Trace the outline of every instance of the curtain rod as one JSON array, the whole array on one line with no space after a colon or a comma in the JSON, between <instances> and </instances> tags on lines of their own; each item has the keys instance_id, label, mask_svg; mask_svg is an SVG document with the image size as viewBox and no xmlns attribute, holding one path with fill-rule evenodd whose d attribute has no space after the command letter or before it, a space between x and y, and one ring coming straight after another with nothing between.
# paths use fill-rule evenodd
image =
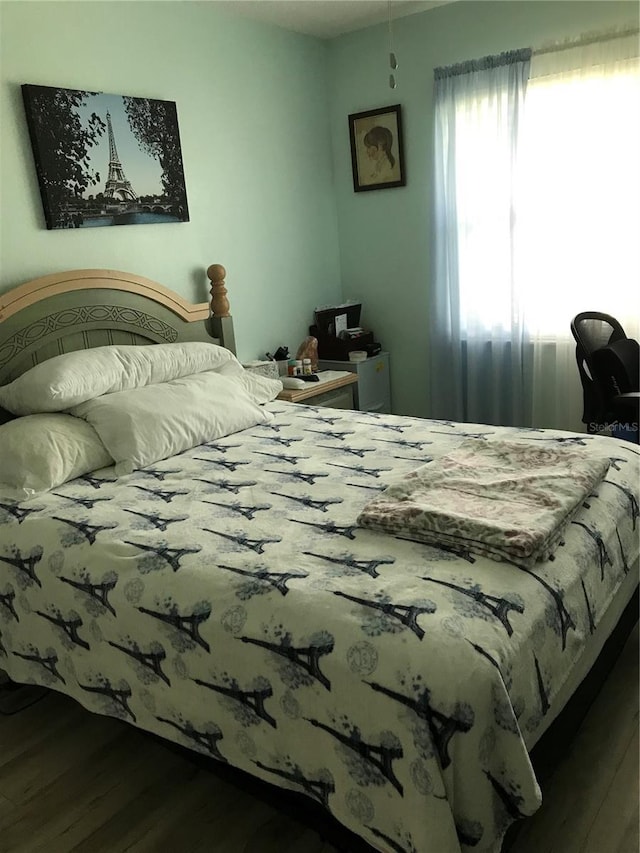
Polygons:
<instances>
[{"instance_id":1,"label":"curtain rod","mask_svg":"<svg viewBox=\"0 0 640 853\"><path fill-rule=\"evenodd\" d=\"M569 37L564 40L545 44L538 48L525 48L505 52L501 54L486 56L479 59L466 61L449 66L438 67L434 68L434 78L437 80L510 64L519 61L525 61L532 56L536 56L613 40L640 34L640 27L622 28L605 31L586 33L576 37Z\"/></svg>"},{"instance_id":2,"label":"curtain rod","mask_svg":"<svg viewBox=\"0 0 640 853\"><path fill-rule=\"evenodd\" d=\"M568 38L561 42L549 43L538 48L534 48L532 52L534 56L554 52L585 46L615 39L628 37L640 34L640 27L628 27L630 28L598 32L586 33L575 38Z\"/></svg>"}]
</instances>

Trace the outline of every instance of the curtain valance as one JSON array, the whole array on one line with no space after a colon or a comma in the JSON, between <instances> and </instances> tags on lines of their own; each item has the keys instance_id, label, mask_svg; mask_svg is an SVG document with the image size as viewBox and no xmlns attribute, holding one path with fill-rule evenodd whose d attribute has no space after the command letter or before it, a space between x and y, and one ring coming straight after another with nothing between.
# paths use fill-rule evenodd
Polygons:
<instances>
[{"instance_id":1,"label":"curtain valance","mask_svg":"<svg viewBox=\"0 0 640 853\"><path fill-rule=\"evenodd\" d=\"M497 55L486 56L479 59L470 60L450 66L442 67L438 67L434 69L434 76L436 80L475 72L488 70L514 64L514 63L527 61L531 58L532 52L532 48L522 48L522 49L507 51Z\"/></svg>"}]
</instances>

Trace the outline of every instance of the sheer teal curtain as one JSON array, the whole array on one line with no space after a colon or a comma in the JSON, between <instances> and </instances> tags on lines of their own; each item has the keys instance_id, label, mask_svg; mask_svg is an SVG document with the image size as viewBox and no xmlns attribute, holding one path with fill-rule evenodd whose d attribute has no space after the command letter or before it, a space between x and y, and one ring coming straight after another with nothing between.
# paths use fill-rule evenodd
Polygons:
<instances>
[{"instance_id":1,"label":"sheer teal curtain","mask_svg":"<svg viewBox=\"0 0 640 853\"><path fill-rule=\"evenodd\" d=\"M615 315L631 338L640 335L640 156L640 72L638 30L588 35L535 51L523 50L435 71L434 267L429 305L431 416L471 422L581 430L582 394L570 329L571 319L581 311L593 310Z\"/></svg>"},{"instance_id":2,"label":"sheer teal curtain","mask_svg":"<svg viewBox=\"0 0 640 853\"><path fill-rule=\"evenodd\" d=\"M582 393L575 360L575 343L570 333L570 320L580 311L595 310L617 317L628 336L638 338L640 331L640 75L638 31L606 33L533 52L523 121L520 127L517 254L520 290L526 295L525 320L534 348L533 383L533 425L582 430Z\"/></svg>"},{"instance_id":3,"label":"sheer teal curtain","mask_svg":"<svg viewBox=\"0 0 640 853\"><path fill-rule=\"evenodd\" d=\"M478 423L527 425L531 418L531 351L528 345L516 283L514 243L516 176L519 131L532 50L524 49L435 71L435 217L433 287L429 304L431 416Z\"/></svg>"}]
</instances>

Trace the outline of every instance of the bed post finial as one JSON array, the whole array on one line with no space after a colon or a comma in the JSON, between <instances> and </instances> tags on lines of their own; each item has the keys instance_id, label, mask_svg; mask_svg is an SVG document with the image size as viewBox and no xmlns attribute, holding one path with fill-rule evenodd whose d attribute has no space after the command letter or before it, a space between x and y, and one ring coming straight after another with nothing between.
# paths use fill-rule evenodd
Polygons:
<instances>
[{"instance_id":1,"label":"bed post finial","mask_svg":"<svg viewBox=\"0 0 640 853\"><path fill-rule=\"evenodd\" d=\"M211 296L211 308L214 317L229 317L229 302L227 298L227 291L225 285L226 270L221 264L211 264L207 270L207 275L211 282L211 286L210 290Z\"/></svg>"}]
</instances>

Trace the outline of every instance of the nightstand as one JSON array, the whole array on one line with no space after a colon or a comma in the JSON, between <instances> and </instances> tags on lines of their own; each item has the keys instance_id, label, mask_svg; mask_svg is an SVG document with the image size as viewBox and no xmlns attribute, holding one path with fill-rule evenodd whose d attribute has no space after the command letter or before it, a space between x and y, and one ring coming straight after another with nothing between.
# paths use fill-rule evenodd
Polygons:
<instances>
[{"instance_id":1,"label":"nightstand","mask_svg":"<svg viewBox=\"0 0 640 853\"><path fill-rule=\"evenodd\" d=\"M319 370L335 370L350 371L358 376L358 384L355 389L356 395L355 400L356 408L362 411L391 413L389 353L384 351L361 362L354 362L319 359Z\"/></svg>"},{"instance_id":2,"label":"nightstand","mask_svg":"<svg viewBox=\"0 0 640 853\"><path fill-rule=\"evenodd\" d=\"M319 371L319 381L306 383L304 388L296 389L284 389L276 399L294 403L300 403L304 405L320 406L334 408L355 409L354 390L357 386L359 376L349 371Z\"/></svg>"}]
</instances>

